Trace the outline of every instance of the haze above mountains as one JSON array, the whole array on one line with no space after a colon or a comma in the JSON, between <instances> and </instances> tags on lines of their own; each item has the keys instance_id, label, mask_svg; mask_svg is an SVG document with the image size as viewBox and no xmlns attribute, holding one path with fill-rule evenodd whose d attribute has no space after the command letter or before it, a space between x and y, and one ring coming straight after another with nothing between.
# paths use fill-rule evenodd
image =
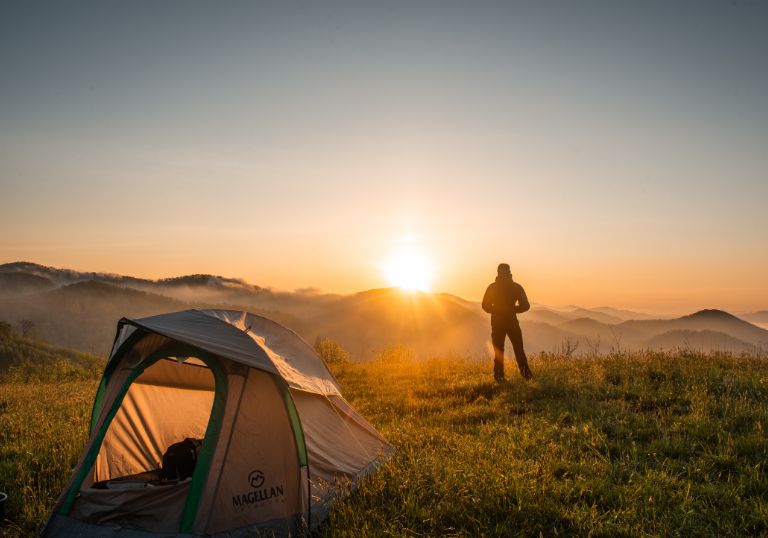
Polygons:
<instances>
[{"instance_id":1,"label":"haze above mountains","mask_svg":"<svg viewBox=\"0 0 768 538\"><path fill-rule=\"evenodd\" d=\"M313 291L278 292L237 279L208 275L193 275L157 280L142 279L129 276L83 272L49 267L27 262L0 264L0 319L17 327L22 319L31 321L38 336L54 344L105 355L112 344L116 322L122 317L138 317L191 308L225 308L250 311L263 315L290 327L311 343L318 337L332 338L342 344L355 358L365 360L387 346L401 345L412 348L418 356L468 355L483 358L489 355L489 320L478 304L446 293L404 292L394 288L369 290L349 295L324 294ZM520 317L527 352L575 350L577 354L603 353L618 350L683 348L738 353L765 354L768 349L768 310L735 315L719 310L703 310L683 317L663 319L653 315L608 307L586 308L575 306L559 308L536 305Z\"/></svg>"}]
</instances>

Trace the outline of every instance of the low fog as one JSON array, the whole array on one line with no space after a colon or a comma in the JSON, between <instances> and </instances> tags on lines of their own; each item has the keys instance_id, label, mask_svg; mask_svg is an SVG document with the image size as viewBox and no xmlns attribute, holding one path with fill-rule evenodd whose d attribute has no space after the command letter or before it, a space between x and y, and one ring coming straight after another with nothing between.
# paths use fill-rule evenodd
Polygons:
<instances>
[{"instance_id":1,"label":"low fog","mask_svg":"<svg viewBox=\"0 0 768 538\"><path fill-rule=\"evenodd\" d=\"M485 359L491 356L489 344L489 320L477 304L449 294L406 292L393 288L371 290L349 295L324 294L312 289L281 293L236 279L210 275L194 275L158 280L141 279L120 275L80 272L20 262L0 266L0 320L37 339L105 356L111 348L117 321L123 317L135 318L191 308L218 308L250 311L265 316L293 329L311 345L319 338L329 338L340 343L355 360L370 360L389 347L406 346L416 357L457 356ZM606 307L590 309L573 306L559 309L537 305L520 317L527 352L559 352L576 357L641 349L689 349L759 354L768 349L768 331L721 310L707 310L678 318L662 319L652 315ZM744 315L760 322L765 311Z\"/></svg>"}]
</instances>

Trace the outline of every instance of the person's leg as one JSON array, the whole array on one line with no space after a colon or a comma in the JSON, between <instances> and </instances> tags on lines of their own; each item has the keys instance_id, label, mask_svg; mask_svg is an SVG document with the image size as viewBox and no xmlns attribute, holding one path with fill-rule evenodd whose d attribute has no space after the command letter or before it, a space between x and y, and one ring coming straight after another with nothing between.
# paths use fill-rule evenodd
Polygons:
<instances>
[{"instance_id":1,"label":"person's leg","mask_svg":"<svg viewBox=\"0 0 768 538\"><path fill-rule=\"evenodd\" d=\"M500 380L504 378L504 348L506 336L506 330L502 327L496 326L492 326L491 336L494 352L494 380Z\"/></svg>"},{"instance_id":2,"label":"person's leg","mask_svg":"<svg viewBox=\"0 0 768 538\"><path fill-rule=\"evenodd\" d=\"M529 367L523 344L522 332L518 323L512 323L508 329L510 340L512 344L516 360L521 374L525 379L529 379L532 377L532 373Z\"/></svg>"}]
</instances>

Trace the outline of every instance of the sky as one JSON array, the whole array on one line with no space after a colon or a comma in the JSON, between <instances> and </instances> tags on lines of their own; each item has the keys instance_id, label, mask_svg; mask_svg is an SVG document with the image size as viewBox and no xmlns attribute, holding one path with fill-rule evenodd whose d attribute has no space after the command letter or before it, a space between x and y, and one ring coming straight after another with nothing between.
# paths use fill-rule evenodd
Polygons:
<instances>
[{"instance_id":1,"label":"sky","mask_svg":"<svg viewBox=\"0 0 768 538\"><path fill-rule=\"evenodd\" d=\"M534 302L552 305L613 306L657 312L687 312L706 307L741 312L768 308L768 225L768 2L753 1L536 2L140 2L3 2L0 8L0 262L26 260L52 266L156 278L204 272L239 278L281 290L308 288L345 293L389 285L387 267L405 249L429 260L434 273L430 289L479 300L500 262L508 262Z\"/></svg>"}]
</instances>

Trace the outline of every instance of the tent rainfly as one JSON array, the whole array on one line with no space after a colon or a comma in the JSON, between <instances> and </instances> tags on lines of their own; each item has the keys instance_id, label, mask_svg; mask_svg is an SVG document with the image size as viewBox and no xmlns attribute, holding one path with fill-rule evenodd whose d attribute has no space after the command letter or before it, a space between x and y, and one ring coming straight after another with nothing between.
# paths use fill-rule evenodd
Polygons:
<instances>
[{"instance_id":1,"label":"tent rainfly","mask_svg":"<svg viewBox=\"0 0 768 538\"><path fill-rule=\"evenodd\" d=\"M224 536L232 538L257 534L296 535L316 527L327 516L332 503L353 489L359 477L374 471L393 449L386 441L342 396L337 382L315 351L293 332L265 318L248 313L223 310L191 310L132 320L122 318L93 406L90 436L83 454L44 528L43 536L117 537L166 536Z\"/></svg>"}]
</instances>

